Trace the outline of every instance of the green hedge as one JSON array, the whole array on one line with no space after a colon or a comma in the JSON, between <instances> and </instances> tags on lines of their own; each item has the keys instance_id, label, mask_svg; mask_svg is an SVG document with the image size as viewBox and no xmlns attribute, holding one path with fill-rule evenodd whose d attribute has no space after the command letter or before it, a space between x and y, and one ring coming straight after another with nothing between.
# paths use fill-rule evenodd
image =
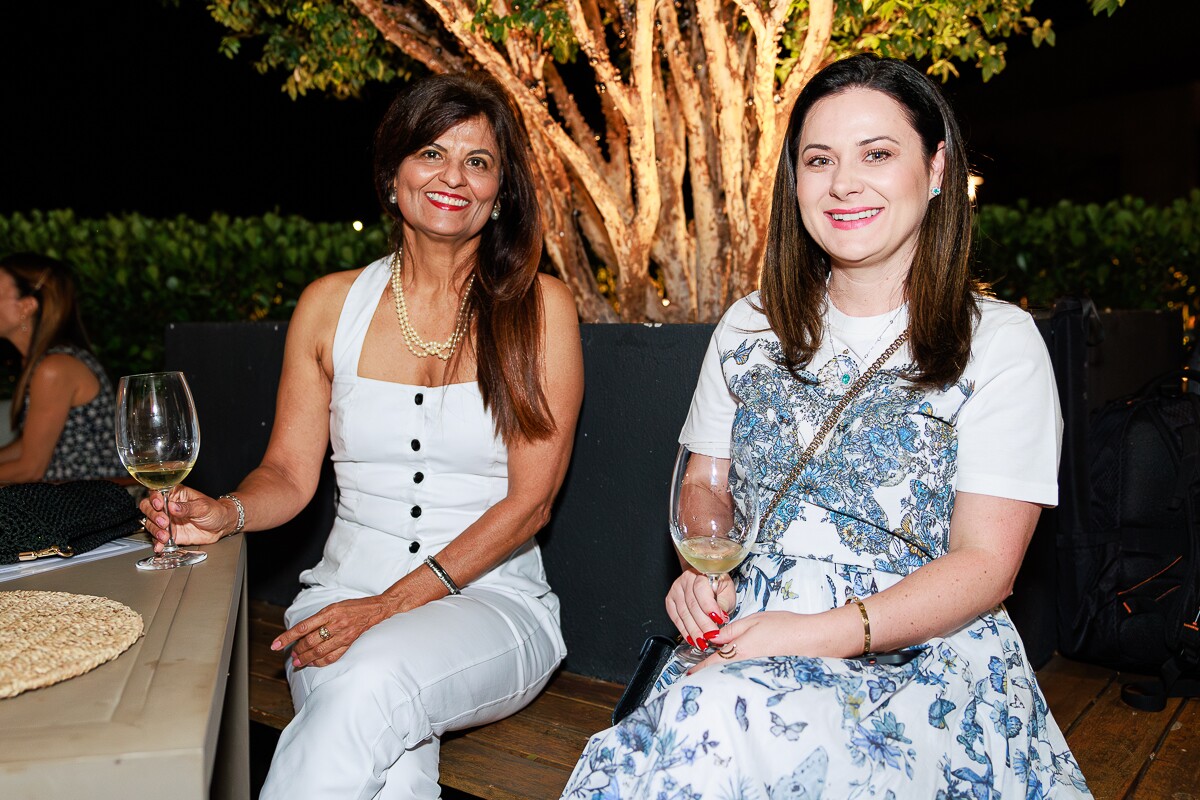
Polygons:
<instances>
[{"instance_id":1,"label":"green hedge","mask_svg":"<svg viewBox=\"0 0 1200 800\"><path fill-rule=\"evenodd\" d=\"M977 215L976 260L980 274L992 283L999 297L1030 306L1047 306L1067 293L1090 296L1100 307L1179 310L1189 333L1200 302L1195 289L1200 279L1200 190L1193 190L1188 197L1160 207L1129 196L1103 205L1062 202L1048 208L1033 208L1023 201L1013 206L982 206Z\"/></svg>"},{"instance_id":2,"label":"green hedge","mask_svg":"<svg viewBox=\"0 0 1200 800\"><path fill-rule=\"evenodd\" d=\"M387 251L387 225L382 219L368 220L361 232L348 223L314 223L301 218L267 214L258 218L232 218L219 213L204 221L187 218L151 219L134 214L81 220L68 210L0 216L0 254L29 250L64 259L74 266L85 323L96 348L111 374L118 375L161 368L163 361L163 330L170 321L288 319L304 285L323 274L368 263Z\"/></svg>"},{"instance_id":3,"label":"green hedge","mask_svg":"<svg viewBox=\"0 0 1200 800\"><path fill-rule=\"evenodd\" d=\"M0 254L26 249L66 259L76 270L85 320L101 358L114 376L161 367L163 331L169 321L287 319L304 285L324 273L365 265L387 251L387 222L371 219L360 232L349 223L320 223L274 214L245 219L216 214L204 221L181 217L159 220L132 215L80 220L69 210L0 216ZM1195 285L1200 279L1200 194L1199 190L1164 207L1129 197L1102 205L1062 202L1049 208L1033 208L1023 202L1011 207L983 205L978 212L977 265L999 296L1027 306L1048 306L1065 293L1087 294L1103 307L1180 309L1189 331L1200 304Z\"/></svg>"}]
</instances>

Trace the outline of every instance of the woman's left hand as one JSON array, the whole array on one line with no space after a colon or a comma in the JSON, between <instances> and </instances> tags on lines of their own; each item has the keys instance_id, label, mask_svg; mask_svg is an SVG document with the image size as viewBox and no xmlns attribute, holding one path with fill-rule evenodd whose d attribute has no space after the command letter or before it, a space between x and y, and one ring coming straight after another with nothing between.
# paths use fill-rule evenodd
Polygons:
<instances>
[{"instance_id":1,"label":"woman's left hand","mask_svg":"<svg viewBox=\"0 0 1200 800\"><path fill-rule=\"evenodd\" d=\"M281 650L294 643L291 654L293 667L298 669L308 666L326 666L338 660L362 633L396 613L395 604L388 598L377 595L364 598L341 601L330 605L313 615L299 622L277 637L271 646L271 650ZM323 628L328 637L320 635Z\"/></svg>"},{"instance_id":2,"label":"woman's left hand","mask_svg":"<svg viewBox=\"0 0 1200 800\"><path fill-rule=\"evenodd\" d=\"M689 674L710 666L717 666L734 661L754 658L794 654L801 651L797 641L799 614L781 611L763 611L731 622L722 627L717 635L706 639L715 652L690 670ZM721 654L723 649L727 655Z\"/></svg>"}]
</instances>

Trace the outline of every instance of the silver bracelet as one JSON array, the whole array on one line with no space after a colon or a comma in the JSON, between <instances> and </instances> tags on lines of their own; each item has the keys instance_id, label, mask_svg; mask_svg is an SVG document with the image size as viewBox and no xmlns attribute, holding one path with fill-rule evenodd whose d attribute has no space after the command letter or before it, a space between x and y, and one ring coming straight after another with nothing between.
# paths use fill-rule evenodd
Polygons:
<instances>
[{"instance_id":1,"label":"silver bracelet","mask_svg":"<svg viewBox=\"0 0 1200 800\"><path fill-rule=\"evenodd\" d=\"M448 590L451 595L460 595L461 591L457 585L435 558L431 555L426 558L424 562Z\"/></svg>"},{"instance_id":2,"label":"silver bracelet","mask_svg":"<svg viewBox=\"0 0 1200 800\"><path fill-rule=\"evenodd\" d=\"M220 500L228 499L232 501L236 508L237 512L237 522L235 527L231 534L238 534L244 529L245 523L245 510L243 504L238 497L233 494L223 494L217 499Z\"/></svg>"}]
</instances>

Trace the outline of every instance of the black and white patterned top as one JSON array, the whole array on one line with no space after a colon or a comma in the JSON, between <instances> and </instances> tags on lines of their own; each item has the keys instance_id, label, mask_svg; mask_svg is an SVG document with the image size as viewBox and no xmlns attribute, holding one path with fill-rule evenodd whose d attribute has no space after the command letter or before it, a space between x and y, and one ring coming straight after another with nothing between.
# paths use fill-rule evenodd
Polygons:
<instances>
[{"instance_id":1,"label":"black and white patterned top","mask_svg":"<svg viewBox=\"0 0 1200 800\"><path fill-rule=\"evenodd\" d=\"M49 481L60 481L111 477L126 474L116 452L114 425L115 420L114 389L103 368L93 354L85 349L69 345L50 347L45 355L61 353L69 355L81 361L94 373L101 387L95 398L83 405L71 408L43 479ZM18 428L22 430L29 405L29 393L27 389L25 402Z\"/></svg>"}]
</instances>

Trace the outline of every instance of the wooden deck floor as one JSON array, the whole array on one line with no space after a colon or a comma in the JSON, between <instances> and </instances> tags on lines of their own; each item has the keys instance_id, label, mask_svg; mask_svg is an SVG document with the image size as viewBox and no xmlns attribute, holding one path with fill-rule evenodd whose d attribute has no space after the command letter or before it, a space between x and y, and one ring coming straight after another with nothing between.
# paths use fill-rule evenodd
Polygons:
<instances>
[{"instance_id":1,"label":"wooden deck floor","mask_svg":"<svg viewBox=\"0 0 1200 800\"><path fill-rule=\"evenodd\" d=\"M1052 712L1064 733L1097 800L1200 800L1200 700L1170 700L1165 711L1150 713L1138 711L1121 702L1118 674L1110 670L1074 662L1057 656L1037 674Z\"/></svg>"},{"instance_id":2,"label":"wooden deck floor","mask_svg":"<svg viewBox=\"0 0 1200 800\"><path fill-rule=\"evenodd\" d=\"M1138 712L1120 700L1120 676L1113 671L1056 657L1037 674L1052 713L1064 733L1097 800L1200 800L1200 699L1172 699L1162 713ZM542 697L516 718L449 737L443 746L445 780L460 791L448 790L447 799L481 796L523 799L558 795L541 785L564 780L591 733L604 727L621 686L564 674ZM292 709L278 654L269 651L269 642L282 628L282 608L252 601L250 663L251 720L279 729L291 719ZM496 770L496 752L526 748L538 756L513 762L521 777L504 793L478 782Z\"/></svg>"}]
</instances>

